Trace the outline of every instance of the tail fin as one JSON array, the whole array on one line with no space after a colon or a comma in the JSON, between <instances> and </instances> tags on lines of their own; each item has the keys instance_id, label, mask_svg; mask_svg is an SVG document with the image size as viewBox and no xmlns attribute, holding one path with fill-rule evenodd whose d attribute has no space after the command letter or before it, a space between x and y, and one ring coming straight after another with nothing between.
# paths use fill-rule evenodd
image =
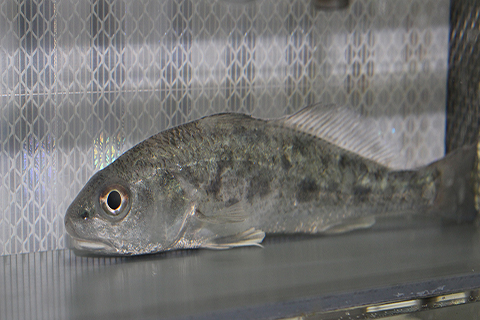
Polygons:
<instances>
[{"instance_id":1,"label":"tail fin","mask_svg":"<svg viewBox=\"0 0 480 320\"><path fill-rule=\"evenodd\" d=\"M439 173L440 180L439 186L433 206L430 210L441 215L445 218L459 222L469 222L475 220L478 210L476 204L479 193L478 185L479 181L478 177L479 173L478 169L477 146L473 145L460 148L450 153L442 159L427 166L425 170L434 169Z\"/></svg>"}]
</instances>

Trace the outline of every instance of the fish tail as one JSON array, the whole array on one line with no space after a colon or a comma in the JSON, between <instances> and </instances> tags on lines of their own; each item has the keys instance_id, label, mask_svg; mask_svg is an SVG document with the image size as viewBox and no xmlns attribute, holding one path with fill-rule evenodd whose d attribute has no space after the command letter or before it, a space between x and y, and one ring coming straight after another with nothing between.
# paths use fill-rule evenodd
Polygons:
<instances>
[{"instance_id":1,"label":"fish tail","mask_svg":"<svg viewBox=\"0 0 480 320\"><path fill-rule=\"evenodd\" d=\"M431 164L424 168L424 170L431 170L438 173L437 191L431 211L439 214L444 218L455 221L459 223L473 221L476 217L478 212L480 202L479 198L480 184L480 165L478 159L477 144L460 148L450 153L440 160Z\"/></svg>"}]
</instances>

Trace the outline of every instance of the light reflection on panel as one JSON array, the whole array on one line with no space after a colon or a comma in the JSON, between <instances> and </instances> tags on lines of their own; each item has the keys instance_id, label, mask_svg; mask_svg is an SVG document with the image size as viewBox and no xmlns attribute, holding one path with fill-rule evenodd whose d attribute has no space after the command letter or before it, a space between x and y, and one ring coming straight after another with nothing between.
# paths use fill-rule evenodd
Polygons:
<instances>
[{"instance_id":1,"label":"light reflection on panel","mask_svg":"<svg viewBox=\"0 0 480 320\"><path fill-rule=\"evenodd\" d=\"M120 155L124 145L125 141L124 135L121 133L119 133L115 136L111 138L102 131L99 136L93 141L94 147L93 154L94 152L94 165L95 169L99 170L105 168L103 167L112 162Z\"/></svg>"}]
</instances>

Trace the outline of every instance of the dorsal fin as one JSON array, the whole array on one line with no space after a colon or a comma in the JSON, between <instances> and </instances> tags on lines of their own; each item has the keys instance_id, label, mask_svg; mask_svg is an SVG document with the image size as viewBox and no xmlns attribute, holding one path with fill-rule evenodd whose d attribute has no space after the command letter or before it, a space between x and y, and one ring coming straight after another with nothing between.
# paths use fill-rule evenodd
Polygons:
<instances>
[{"instance_id":1,"label":"dorsal fin","mask_svg":"<svg viewBox=\"0 0 480 320\"><path fill-rule=\"evenodd\" d=\"M402 166L400 155L400 146L393 144L388 144L378 124L373 119L363 116L349 108L332 105L315 104L304 108L294 114L275 120L283 125L313 135L345 149L377 162L391 168L398 168Z\"/></svg>"}]
</instances>

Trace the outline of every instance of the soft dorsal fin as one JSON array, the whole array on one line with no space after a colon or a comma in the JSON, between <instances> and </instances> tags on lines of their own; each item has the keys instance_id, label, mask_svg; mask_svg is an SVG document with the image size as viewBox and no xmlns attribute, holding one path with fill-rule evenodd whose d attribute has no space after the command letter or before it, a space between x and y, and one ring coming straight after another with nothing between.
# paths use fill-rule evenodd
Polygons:
<instances>
[{"instance_id":1,"label":"soft dorsal fin","mask_svg":"<svg viewBox=\"0 0 480 320\"><path fill-rule=\"evenodd\" d=\"M379 126L373 119L363 116L349 108L330 105L315 104L304 108L293 114L277 120L283 125L313 135L345 149L382 164L388 167L397 168L402 165L399 158L400 148L398 145L387 143Z\"/></svg>"}]
</instances>

